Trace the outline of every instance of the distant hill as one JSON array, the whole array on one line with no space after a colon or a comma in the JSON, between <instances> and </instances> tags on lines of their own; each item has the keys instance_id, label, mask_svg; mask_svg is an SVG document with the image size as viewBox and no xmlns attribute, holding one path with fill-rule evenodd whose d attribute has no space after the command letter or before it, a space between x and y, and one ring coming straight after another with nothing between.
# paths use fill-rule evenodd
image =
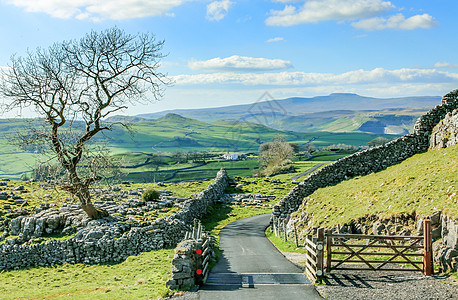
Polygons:
<instances>
[{"instance_id":1,"label":"distant hill","mask_svg":"<svg viewBox=\"0 0 458 300\"><path fill-rule=\"evenodd\" d=\"M410 131L416 119L431 108L440 103L441 97L437 96L428 96L393 98L376 98L360 96L356 94L337 93L332 95L309 98L296 97L280 100L263 101L251 104L227 106L215 108L193 109L179 109L147 114L141 114L137 117L149 119L157 119L169 113L178 114L182 116L206 122L213 122L219 120L244 120L265 125L275 129L302 132L324 131L341 132L358 131L362 132L394 134L404 134Z\"/></svg>"},{"instance_id":2,"label":"distant hill","mask_svg":"<svg viewBox=\"0 0 458 300\"><path fill-rule=\"evenodd\" d=\"M150 119L138 118L131 125L133 132L132 136L119 125L111 132L105 133L109 139L109 146L114 149L118 148L130 151L160 151L173 151L177 149L192 151L257 151L259 145L270 140L277 135L282 135L288 141L304 144L312 140L316 146L323 146L332 144L343 143L351 145L364 145L369 141L379 135L369 134L358 132L349 133L317 132L302 133L275 129L259 124L242 120L230 120L217 121L209 123L182 116L173 113L169 113L157 119ZM120 120L118 116L117 119L108 119L107 121Z\"/></svg>"}]
</instances>

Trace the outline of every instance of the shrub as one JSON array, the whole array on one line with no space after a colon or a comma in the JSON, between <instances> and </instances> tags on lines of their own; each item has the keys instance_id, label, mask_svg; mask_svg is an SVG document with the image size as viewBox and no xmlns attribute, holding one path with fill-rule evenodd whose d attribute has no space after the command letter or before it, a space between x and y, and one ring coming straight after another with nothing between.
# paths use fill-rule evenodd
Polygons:
<instances>
[{"instance_id":1,"label":"shrub","mask_svg":"<svg viewBox=\"0 0 458 300\"><path fill-rule=\"evenodd\" d=\"M256 175L259 176L274 176L280 174L290 173L295 171L294 165L292 161L290 159L286 159L272 166L269 166L264 169L259 170Z\"/></svg>"},{"instance_id":2,"label":"shrub","mask_svg":"<svg viewBox=\"0 0 458 300\"><path fill-rule=\"evenodd\" d=\"M288 159L284 160L270 169L270 174L265 174L268 176L272 176L280 174L290 173L295 171L294 165L292 161Z\"/></svg>"},{"instance_id":3,"label":"shrub","mask_svg":"<svg viewBox=\"0 0 458 300\"><path fill-rule=\"evenodd\" d=\"M143 201L147 202L158 201L160 197L160 192L152 188L148 188L142 195L142 197Z\"/></svg>"}]
</instances>

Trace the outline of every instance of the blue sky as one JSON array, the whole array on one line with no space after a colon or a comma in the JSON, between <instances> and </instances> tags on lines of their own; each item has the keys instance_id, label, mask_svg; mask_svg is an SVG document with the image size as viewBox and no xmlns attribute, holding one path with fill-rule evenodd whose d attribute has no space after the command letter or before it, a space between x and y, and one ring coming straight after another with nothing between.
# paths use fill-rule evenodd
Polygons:
<instances>
[{"instance_id":1,"label":"blue sky","mask_svg":"<svg viewBox=\"0 0 458 300\"><path fill-rule=\"evenodd\" d=\"M167 89L163 100L150 105L132 107L124 113L134 114L181 108L211 107L254 102L266 92L278 99L294 96L310 97L338 92L351 92L366 96L385 97L421 95L442 95L458 87L458 21L456 17L458 0L385 1L381 0L265 0L220 0L216 1L190 0L0 0L0 67L8 66L11 54L23 55L27 49L50 46L53 42L78 38L93 29L98 30L116 26L130 33L149 31L165 41L164 53L168 53L161 67L176 83Z\"/></svg>"}]
</instances>

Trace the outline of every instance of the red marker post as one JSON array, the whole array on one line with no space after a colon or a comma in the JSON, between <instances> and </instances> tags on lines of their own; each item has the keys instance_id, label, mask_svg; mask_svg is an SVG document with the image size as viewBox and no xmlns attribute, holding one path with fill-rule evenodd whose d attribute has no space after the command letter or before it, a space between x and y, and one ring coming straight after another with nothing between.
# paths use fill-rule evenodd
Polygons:
<instances>
[{"instance_id":1,"label":"red marker post","mask_svg":"<svg viewBox=\"0 0 458 300\"><path fill-rule=\"evenodd\" d=\"M199 269L196 270L196 274L198 275L202 275L203 271L200 267ZM196 254L200 256L200 254L201 256L203 252L202 249L197 249L196 252Z\"/></svg>"}]
</instances>

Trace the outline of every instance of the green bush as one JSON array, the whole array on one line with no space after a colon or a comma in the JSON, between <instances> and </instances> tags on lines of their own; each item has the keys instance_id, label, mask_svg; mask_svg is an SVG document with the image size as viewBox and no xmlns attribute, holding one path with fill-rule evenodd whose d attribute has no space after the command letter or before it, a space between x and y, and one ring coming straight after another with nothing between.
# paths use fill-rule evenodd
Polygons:
<instances>
[{"instance_id":1,"label":"green bush","mask_svg":"<svg viewBox=\"0 0 458 300\"><path fill-rule=\"evenodd\" d=\"M152 188L148 188L142 195L142 197L143 201L147 202L158 201L160 197L160 192Z\"/></svg>"}]
</instances>

